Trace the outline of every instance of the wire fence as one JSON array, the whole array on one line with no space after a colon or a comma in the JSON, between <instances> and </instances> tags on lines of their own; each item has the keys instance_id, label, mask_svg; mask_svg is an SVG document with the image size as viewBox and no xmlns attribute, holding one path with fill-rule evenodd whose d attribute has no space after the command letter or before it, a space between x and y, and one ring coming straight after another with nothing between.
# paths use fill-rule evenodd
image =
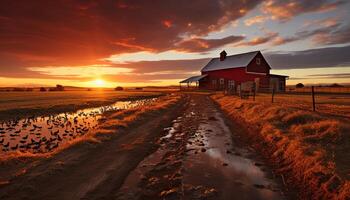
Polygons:
<instances>
[{"instance_id":1,"label":"wire fence","mask_svg":"<svg viewBox=\"0 0 350 200\"><path fill-rule=\"evenodd\" d=\"M346 93L350 94L350 87L331 87L319 86L315 86L313 87L318 90L316 91L319 93ZM287 87L286 89L286 93L310 93L312 89L312 85L311 87L304 87L300 88L292 87Z\"/></svg>"},{"instance_id":2,"label":"wire fence","mask_svg":"<svg viewBox=\"0 0 350 200\"><path fill-rule=\"evenodd\" d=\"M262 92L256 92L252 91L248 93L242 93L237 95L242 99L246 99L250 101L262 102L270 104L292 107L305 110L328 114L341 117L345 117L350 118L350 92L345 92L350 88L332 88L318 87L314 87L302 88L304 90L293 91L295 92L287 91L282 93L280 92L276 92L272 89Z\"/></svg>"}]
</instances>

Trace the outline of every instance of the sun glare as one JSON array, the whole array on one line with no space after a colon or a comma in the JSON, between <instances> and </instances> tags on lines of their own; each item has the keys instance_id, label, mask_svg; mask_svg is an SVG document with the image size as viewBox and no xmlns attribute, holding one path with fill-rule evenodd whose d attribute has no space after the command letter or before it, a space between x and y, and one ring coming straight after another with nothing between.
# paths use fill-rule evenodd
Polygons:
<instances>
[{"instance_id":1,"label":"sun glare","mask_svg":"<svg viewBox=\"0 0 350 200\"><path fill-rule=\"evenodd\" d=\"M93 82L96 87L102 87L106 86L106 84L104 80L100 79L97 79L93 81Z\"/></svg>"}]
</instances>

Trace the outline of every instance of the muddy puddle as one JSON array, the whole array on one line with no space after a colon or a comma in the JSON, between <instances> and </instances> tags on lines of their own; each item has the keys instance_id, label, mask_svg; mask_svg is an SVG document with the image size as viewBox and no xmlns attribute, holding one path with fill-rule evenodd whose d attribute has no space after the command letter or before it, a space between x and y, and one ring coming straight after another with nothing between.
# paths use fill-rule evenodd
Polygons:
<instances>
[{"instance_id":1,"label":"muddy puddle","mask_svg":"<svg viewBox=\"0 0 350 200\"><path fill-rule=\"evenodd\" d=\"M40 153L49 152L53 150L64 143L93 132L98 126L99 121L105 112L110 111L115 111L133 108L139 106L144 106L156 100L156 98L145 99L130 101L119 101L111 105L92 108L82 109L75 112L39 117L34 117L0 123L0 145L2 152L18 151L25 152Z\"/></svg>"},{"instance_id":2,"label":"muddy puddle","mask_svg":"<svg viewBox=\"0 0 350 200\"><path fill-rule=\"evenodd\" d=\"M253 160L254 156L251 150L236 146L232 140L228 126L225 123L220 113L214 112L212 117L203 119L197 131L190 138L187 145L187 156L185 157L184 166L185 171L183 179L183 183L190 186L190 189L185 196L190 196L197 190L201 190L205 192L209 191L215 194L219 199L284 199L279 186L266 169L263 163Z\"/></svg>"}]
</instances>

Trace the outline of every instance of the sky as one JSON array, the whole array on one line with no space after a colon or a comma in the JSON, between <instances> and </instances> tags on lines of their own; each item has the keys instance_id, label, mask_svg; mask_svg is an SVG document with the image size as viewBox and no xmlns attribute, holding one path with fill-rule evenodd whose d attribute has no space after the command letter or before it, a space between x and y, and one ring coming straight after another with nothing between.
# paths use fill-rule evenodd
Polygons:
<instances>
[{"instance_id":1,"label":"sky","mask_svg":"<svg viewBox=\"0 0 350 200\"><path fill-rule=\"evenodd\" d=\"M211 58L218 57L220 52L224 49L229 55L260 50L272 67L272 73L290 76L287 84L292 85L300 82L307 84L350 83L350 1L342 0L173 0L59 0L52 1L42 0L29 1L24 0L0 0L0 87L41 86L53 86L57 84L88 87L142 86L149 85L159 86L166 85L177 85L179 81L193 75L200 74L200 70Z\"/></svg>"}]
</instances>

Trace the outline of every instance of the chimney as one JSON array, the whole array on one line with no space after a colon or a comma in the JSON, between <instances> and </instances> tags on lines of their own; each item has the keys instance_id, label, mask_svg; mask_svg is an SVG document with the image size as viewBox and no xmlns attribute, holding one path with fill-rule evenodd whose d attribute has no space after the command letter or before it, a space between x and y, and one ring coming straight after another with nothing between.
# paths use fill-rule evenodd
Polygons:
<instances>
[{"instance_id":1,"label":"chimney","mask_svg":"<svg viewBox=\"0 0 350 200\"><path fill-rule=\"evenodd\" d=\"M224 61L226 58L227 54L224 49L220 54L220 61Z\"/></svg>"}]
</instances>

